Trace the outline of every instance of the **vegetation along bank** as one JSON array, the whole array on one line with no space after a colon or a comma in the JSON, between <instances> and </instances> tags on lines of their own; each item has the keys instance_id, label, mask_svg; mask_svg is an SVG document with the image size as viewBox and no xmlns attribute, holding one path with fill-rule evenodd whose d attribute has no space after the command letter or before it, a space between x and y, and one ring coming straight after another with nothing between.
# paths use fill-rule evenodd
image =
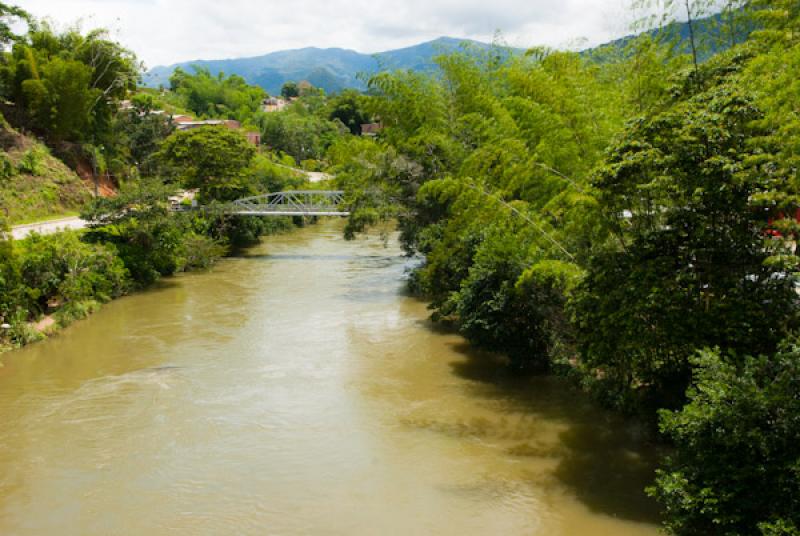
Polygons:
<instances>
[{"instance_id":1,"label":"vegetation along bank","mask_svg":"<svg viewBox=\"0 0 800 536\"><path fill-rule=\"evenodd\" d=\"M335 141L327 153L344 189L351 193L352 214L347 232L354 234L378 222L397 218L406 250L423 254L425 261L413 274L412 287L430 300L433 318L452 321L473 344L504 353L519 372L555 371L573 376L603 403L658 423L661 438L674 447L647 491L662 504L666 530L679 535L800 534L800 350L796 336L798 313L796 236L797 232L800 74L800 8L797 2L729 3L722 13L698 25L701 2L688 2L689 33L668 25L628 40L580 54L539 48L515 55L501 46L487 53L473 51L441 57L438 77L403 71L372 77L367 109L384 124L378 139L350 138Z\"/></svg>"}]
</instances>

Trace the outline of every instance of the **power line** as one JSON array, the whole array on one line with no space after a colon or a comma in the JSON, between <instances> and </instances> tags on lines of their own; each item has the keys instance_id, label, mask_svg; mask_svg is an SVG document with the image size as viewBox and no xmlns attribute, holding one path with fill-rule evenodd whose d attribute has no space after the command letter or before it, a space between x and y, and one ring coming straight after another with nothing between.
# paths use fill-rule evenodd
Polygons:
<instances>
[{"instance_id":1,"label":"power line","mask_svg":"<svg viewBox=\"0 0 800 536\"><path fill-rule=\"evenodd\" d=\"M575 261L575 257L559 242L548 233L537 223L529 217L502 199L482 188L467 181L466 184L480 193L495 200L510 210L532 226L549 241L565 254L570 260Z\"/></svg>"}]
</instances>

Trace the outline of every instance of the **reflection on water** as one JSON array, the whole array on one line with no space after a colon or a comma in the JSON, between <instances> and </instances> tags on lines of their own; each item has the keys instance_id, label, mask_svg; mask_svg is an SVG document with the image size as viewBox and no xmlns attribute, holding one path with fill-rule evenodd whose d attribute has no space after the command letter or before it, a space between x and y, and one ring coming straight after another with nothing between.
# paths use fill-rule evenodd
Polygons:
<instances>
[{"instance_id":1,"label":"reflection on water","mask_svg":"<svg viewBox=\"0 0 800 536\"><path fill-rule=\"evenodd\" d=\"M653 454L634 427L592 406L583 396L556 378L520 379L507 375L494 356L473 351L459 336L430 328L425 305L403 294L402 279L409 262L395 245L385 248L381 240L342 241L340 223L330 222L272 239L242 257L222 262L213 272L172 278L153 290L114 302L51 340L1 357L0 383L0 534L193 534L425 534L656 535L654 507L640 491L652 475Z\"/></svg>"}]
</instances>

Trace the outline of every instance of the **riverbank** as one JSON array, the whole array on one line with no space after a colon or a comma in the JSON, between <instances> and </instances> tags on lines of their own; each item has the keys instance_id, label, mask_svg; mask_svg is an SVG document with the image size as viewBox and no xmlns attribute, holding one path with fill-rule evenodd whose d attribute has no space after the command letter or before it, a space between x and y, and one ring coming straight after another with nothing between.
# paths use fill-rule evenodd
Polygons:
<instances>
[{"instance_id":1,"label":"riverbank","mask_svg":"<svg viewBox=\"0 0 800 536\"><path fill-rule=\"evenodd\" d=\"M56 334L63 328L96 312L104 303L150 286L160 279L177 273L211 268L216 260L246 243L253 243L253 236L266 236L283 232L294 227L290 221L274 220L267 222L238 222L234 218L214 226L212 217L166 215L162 212L154 217L149 229L143 228L139 220L135 220L128 238L121 242L113 239L124 235L120 226L79 231L54 229L47 235L27 234L20 240L2 240L0 244L0 353L7 352ZM109 230L115 234L109 238Z\"/></svg>"}]
</instances>

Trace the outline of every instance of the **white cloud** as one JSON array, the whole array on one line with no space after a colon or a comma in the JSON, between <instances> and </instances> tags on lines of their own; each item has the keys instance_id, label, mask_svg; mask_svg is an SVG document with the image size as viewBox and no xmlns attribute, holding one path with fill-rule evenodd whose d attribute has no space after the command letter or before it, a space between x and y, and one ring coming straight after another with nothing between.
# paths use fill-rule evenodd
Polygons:
<instances>
[{"instance_id":1,"label":"white cloud","mask_svg":"<svg viewBox=\"0 0 800 536\"><path fill-rule=\"evenodd\" d=\"M49 17L64 27L80 20L84 28L100 26L111 29L115 36L150 66L199 59L213 59L260 55L271 51L309 46L349 48L368 53L411 45L444 35L490 41L498 29L510 45L522 47L537 45L568 47L581 40L592 45L626 34L628 16L623 4L626 0L452 0L296 0L292 2L267 0L19 0L20 6L39 17Z\"/></svg>"}]
</instances>

